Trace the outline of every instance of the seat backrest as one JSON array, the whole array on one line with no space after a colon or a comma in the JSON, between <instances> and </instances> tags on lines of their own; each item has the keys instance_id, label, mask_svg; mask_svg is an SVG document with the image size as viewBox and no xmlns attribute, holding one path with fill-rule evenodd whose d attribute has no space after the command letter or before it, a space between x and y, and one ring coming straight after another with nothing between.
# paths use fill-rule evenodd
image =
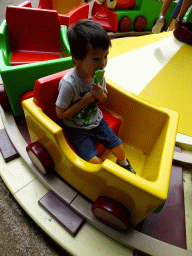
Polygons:
<instances>
[{"instance_id":1,"label":"seat backrest","mask_svg":"<svg viewBox=\"0 0 192 256\"><path fill-rule=\"evenodd\" d=\"M34 88L34 92L33 97L34 95L34 101L38 107L40 107L44 113L54 121L62 127L63 121L58 118L57 118L55 110L56 105L55 104L57 99L58 93L58 88L59 82L64 75L68 72L69 72L69 69L64 71L53 74L37 80L36 81Z\"/></svg>"},{"instance_id":2,"label":"seat backrest","mask_svg":"<svg viewBox=\"0 0 192 256\"><path fill-rule=\"evenodd\" d=\"M68 27L72 24L78 23L77 22L81 19L88 19L89 11L89 4L87 3L82 3L82 4L78 6L73 8L71 11L66 14L59 14L60 21L61 25L66 25Z\"/></svg>"},{"instance_id":3,"label":"seat backrest","mask_svg":"<svg viewBox=\"0 0 192 256\"><path fill-rule=\"evenodd\" d=\"M82 3L87 1L83 0L51 0L39 0L39 4L38 8L49 9L57 10L59 14L65 14L72 10L72 8L76 7Z\"/></svg>"},{"instance_id":4,"label":"seat backrest","mask_svg":"<svg viewBox=\"0 0 192 256\"><path fill-rule=\"evenodd\" d=\"M11 43L13 50L26 51L56 52L60 52L60 22L58 13L54 10L47 10L43 9L33 8L14 6L8 5L6 11L6 20L8 27Z\"/></svg>"}]
</instances>

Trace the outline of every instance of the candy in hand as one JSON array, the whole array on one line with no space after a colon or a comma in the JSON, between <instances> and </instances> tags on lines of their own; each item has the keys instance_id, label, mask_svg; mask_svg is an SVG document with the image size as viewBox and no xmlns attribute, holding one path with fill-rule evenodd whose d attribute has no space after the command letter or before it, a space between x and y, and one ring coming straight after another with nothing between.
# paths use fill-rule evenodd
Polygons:
<instances>
[{"instance_id":1,"label":"candy in hand","mask_svg":"<svg viewBox=\"0 0 192 256\"><path fill-rule=\"evenodd\" d=\"M105 71L103 70L98 70L95 72L94 79L94 83L96 83L96 84L102 81Z\"/></svg>"}]
</instances>

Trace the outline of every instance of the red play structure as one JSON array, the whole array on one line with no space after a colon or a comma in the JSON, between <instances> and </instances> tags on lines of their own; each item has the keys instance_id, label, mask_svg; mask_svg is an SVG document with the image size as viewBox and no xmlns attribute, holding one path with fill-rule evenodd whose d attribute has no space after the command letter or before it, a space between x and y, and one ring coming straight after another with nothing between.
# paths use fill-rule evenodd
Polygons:
<instances>
[{"instance_id":1,"label":"red play structure","mask_svg":"<svg viewBox=\"0 0 192 256\"><path fill-rule=\"evenodd\" d=\"M45 10L14 6L8 6L6 13L6 18L12 50L11 65L15 65L31 63L41 61L56 59L61 57L60 44L60 29L61 29L59 17L57 11L51 10Z\"/></svg>"}]
</instances>

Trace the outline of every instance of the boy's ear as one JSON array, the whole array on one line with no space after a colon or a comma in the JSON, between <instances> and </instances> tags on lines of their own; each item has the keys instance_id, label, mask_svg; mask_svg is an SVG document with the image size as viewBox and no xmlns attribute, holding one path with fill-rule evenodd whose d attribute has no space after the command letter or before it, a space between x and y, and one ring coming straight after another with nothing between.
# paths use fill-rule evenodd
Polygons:
<instances>
[{"instance_id":1,"label":"boy's ear","mask_svg":"<svg viewBox=\"0 0 192 256\"><path fill-rule=\"evenodd\" d=\"M81 60L79 60L81 59L75 56L73 56L72 59L75 66L78 66Z\"/></svg>"}]
</instances>

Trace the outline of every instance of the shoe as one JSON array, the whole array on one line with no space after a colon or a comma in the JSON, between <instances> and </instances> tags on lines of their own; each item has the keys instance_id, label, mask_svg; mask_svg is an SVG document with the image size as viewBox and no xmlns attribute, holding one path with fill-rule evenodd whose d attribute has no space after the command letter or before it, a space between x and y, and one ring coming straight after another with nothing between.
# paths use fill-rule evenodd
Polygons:
<instances>
[{"instance_id":1,"label":"shoe","mask_svg":"<svg viewBox=\"0 0 192 256\"><path fill-rule=\"evenodd\" d=\"M118 159L116 162L118 165L133 173L133 174L137 174L136 173L130 164L131 163L127 160L129 159L126 159L128 163L126 166L123 166L118 163Z\"/></svg>"},{"instance_id":2,"label":"shoe","mask_svg":"<svg viewBox=\"0 0 192 256\"><path fill-rule=\"evenodd\" d=\"M157 34L159 34L160 33L162 28L164 24L165 19L164 16L160 16L157 21L155 25L154 25L152 29L152 33Z\"/></svg>"}]
</instances>

